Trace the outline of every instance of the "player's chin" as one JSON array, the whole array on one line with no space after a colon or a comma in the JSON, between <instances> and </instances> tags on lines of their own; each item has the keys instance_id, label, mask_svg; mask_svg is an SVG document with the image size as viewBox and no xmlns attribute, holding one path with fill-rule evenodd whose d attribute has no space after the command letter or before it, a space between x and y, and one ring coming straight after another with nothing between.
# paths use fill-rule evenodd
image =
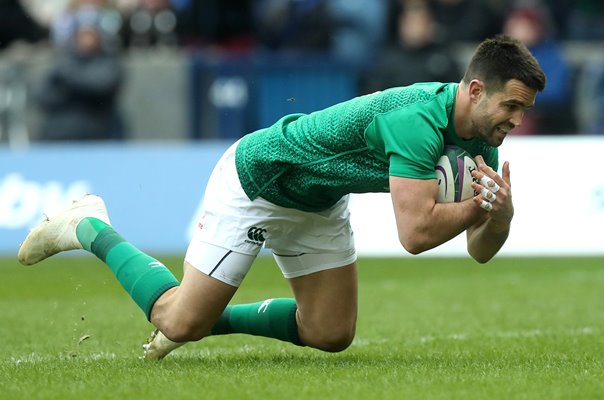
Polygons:
<instances>
[{"instance_id":1,"label":"player's chin","mask_svg":"<svg viewBox=\"0 0 604 400\"><path fill-rule=\"evenodd\" d=\"M496 147L500 146L503 142L507 136L507 133L495 128L491 133L491 135L487 138L486 142L490 145Z\"/></svg>"}]
</instances>

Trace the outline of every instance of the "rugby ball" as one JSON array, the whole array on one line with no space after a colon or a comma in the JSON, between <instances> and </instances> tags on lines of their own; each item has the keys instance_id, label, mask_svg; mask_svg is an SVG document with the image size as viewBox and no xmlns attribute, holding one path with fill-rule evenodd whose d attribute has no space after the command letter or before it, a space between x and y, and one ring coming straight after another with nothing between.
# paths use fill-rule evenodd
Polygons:
<instances>
[{"instance_id":1,"label":"rugby ball","mask_svg":"<svg viewBox=\"0 0 604 400\"><path fill-rule=\"evenodd\" d=\"M469 153L460 147L451 145L445 147L444 153L439 159L435 169L438 185L437 203L461 202L474 196L474 190L471 185L474 180L470 172L477 168L476 164Z\"/></svg>"}]
</instances>

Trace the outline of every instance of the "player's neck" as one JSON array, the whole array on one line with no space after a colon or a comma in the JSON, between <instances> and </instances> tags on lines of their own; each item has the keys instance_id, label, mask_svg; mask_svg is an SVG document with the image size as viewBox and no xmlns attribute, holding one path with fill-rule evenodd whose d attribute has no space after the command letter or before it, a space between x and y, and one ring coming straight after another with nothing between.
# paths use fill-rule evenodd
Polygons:
<instances>
[{"instance_id":1,"label":"player's neck","mask_svg":"<svg viewBox=\"0 0 604 400\"><path fill-rule=\"evenodd\" d=\"M454 124L455 130L458 136L463 139L473 139L471 125L472 127L471 116L471 103L470 98L467 92L467 87L462 80L456 91L456 96L454 114Z\"/></svg>"}]
</instances>

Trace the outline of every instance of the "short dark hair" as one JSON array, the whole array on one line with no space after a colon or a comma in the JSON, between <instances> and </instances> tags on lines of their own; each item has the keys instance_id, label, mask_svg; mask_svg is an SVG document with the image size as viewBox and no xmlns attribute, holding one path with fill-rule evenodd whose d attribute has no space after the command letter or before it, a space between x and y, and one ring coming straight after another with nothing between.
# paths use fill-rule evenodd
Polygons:
<instances>
[{"instance_id":1,"label":"short dark hair","mask_svg":"<svg viewBox=\"0 0 604 400\"><path fill-rule=\"evenodd\" d=\"M530 88L539 91L543 91L546 83L546 78L538 62L523 43L506 35L498 35L493 38L486 39L477 48L463 77L463 81L467 84L474 79L479 79L485 83L486 90L499 90L510 80L514 79L520 81Z\"/></svg>"}]
</instances>

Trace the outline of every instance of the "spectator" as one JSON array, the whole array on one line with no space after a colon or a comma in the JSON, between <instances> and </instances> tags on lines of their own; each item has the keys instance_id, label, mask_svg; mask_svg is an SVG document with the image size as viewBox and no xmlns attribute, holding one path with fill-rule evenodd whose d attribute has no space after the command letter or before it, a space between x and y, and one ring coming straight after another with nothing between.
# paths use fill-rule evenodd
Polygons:
<instances>
[{"instance_id":1,"label":"spectator","mask_svg":"<svg viewBox=\"0 0 604 400\"><path fill-rule=\"evenodd\" d=\"M570 65L564 57L558 42L553 37L550 19L547 13L547 9L536 4L530 7L515 8L507 17L504 27L504 33L523 42L530 50L539 62L547 77L547 86L534 108L528 112L522 126L513 131L517 134L559 134L572 133L575 129L574 117L572 113L572 77Z\"/></svg>"},{"instance_id":2,"label":"spectator","mask_svg":"<svg viewBox=\"0 0 604 400\"><path fill-rule=\"evenodd\" d=\"M52 21L50 35L53 45L57 47L69 47L71 43L77 23L78 15L86 13L94 14L98 13L99 22L98 26L106 42L105 46L118 47L120 44L117 35L122 26L122 18L118 11L110 7L107 0L72 0L69 4L66 10Z\"/></svg>"},{"instance_id":3,"label":"spectator","mask_svg":"<svg viewBox=\"0 0 604 400\"><path fill-rule=\"evenodd\" d=\"M362 91L368 93L394 86L402 86L418 82L455 82L461 79L462 73L451 52L447 45L437 42L436 35L436 25L433 16L425 3L417 1L408 2L400 12L398 18L396 43L386 49L384 53L378 57L375 67L369 69L365 75Z\"/></svg>"},{"instance_id":4,"label":"spectator","mask_svg":"<svg viewBox=\"0 0 604 400\"><path fill-rule=\"evenodd\" d=\"M41 130L41 140L98 140L122 138L124 133L117 105L117 97L122 79L123 71L117 54L108 50L98 24L100 16L93 10L86 8L77 13L71 45L65 48L59 49L55 63L44 78L37 96L38 103L44 114Z\"/></svg>"}]
</instances>

